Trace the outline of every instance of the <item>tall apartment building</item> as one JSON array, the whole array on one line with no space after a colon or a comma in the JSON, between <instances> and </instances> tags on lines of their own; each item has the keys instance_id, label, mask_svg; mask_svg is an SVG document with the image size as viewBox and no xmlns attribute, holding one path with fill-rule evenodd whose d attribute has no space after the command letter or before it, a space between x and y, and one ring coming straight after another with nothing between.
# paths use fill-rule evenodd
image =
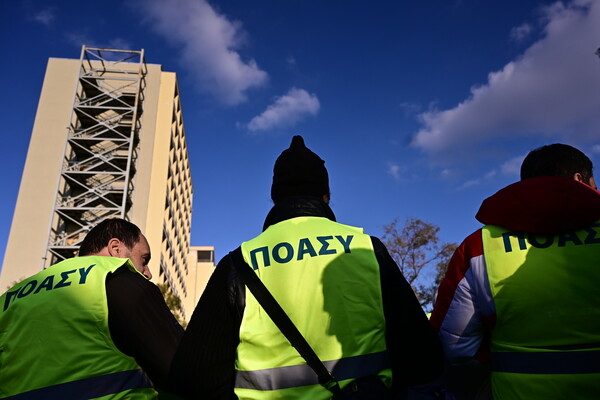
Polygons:
<instances>
[{"instance_id":1,"label":"tall apartment building","mask_svg":"<svg viewBox=\"0 0 600 400\"><path fill-rule=\"evenodd\" d=\"M189 318L207 278L198 273L198 268L212 269L196 263L196 252L190 252L190 237L193 189L176 73L162 71L161 65L146 64L143 51L131 51L88 48L84 46L79 60L50 58L48 63L0 277L0 293L13 283L61 260L75 255L81 241L89 229L105 218L122 217L138 225L149 241L152 252L150 267L155 283L168 283L172 291L183 300L185 319ZM215 251L208 247L204 251Z\"/></svg>"}]
</instances>

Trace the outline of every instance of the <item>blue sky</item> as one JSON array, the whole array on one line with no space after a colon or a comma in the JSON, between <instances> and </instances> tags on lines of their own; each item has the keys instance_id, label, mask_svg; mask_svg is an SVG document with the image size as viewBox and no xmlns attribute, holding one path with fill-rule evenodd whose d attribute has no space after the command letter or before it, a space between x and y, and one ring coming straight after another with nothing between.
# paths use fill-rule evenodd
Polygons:
<instances>
[{"instance_id":1,"label":"blue sky","mask_svg":"<svg viewBox=\"0 0 600 400\"><path fill-rule=\"evenodd\" d=\"M325 160L330 176L332 207L340 222L363 227L372 235L382 236L384 227L396 218L416 217L439 225L442 240L458 242L480 226L474 216L482 200L518 178L519 163L530 149L558 141L579 147L600 166L600 58L593 53L600 47L600 0L549 1L533 0L327 1L296 1L158 0L86 2L67 0L24 0L0 4L0 49L2 53L0 102L3 144L0 153L3 192L0 215L0 256L3 256L48 57L79 58L81 45L139 50L144 48L147 63L162 64L164 70L178 73L194 188L192 245L215 245L217 259L260 232L264 218L272 204L269 197L273 162L295 134L303 135L308 146Z\"/></svg>"}]
</instances>

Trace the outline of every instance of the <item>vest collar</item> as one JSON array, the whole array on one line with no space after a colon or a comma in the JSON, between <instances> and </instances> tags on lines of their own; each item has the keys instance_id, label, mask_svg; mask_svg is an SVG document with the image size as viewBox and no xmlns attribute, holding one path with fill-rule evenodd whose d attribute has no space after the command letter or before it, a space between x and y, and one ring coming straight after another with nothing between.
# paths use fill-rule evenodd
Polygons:
<instances>
[{"instance_id":1,"label":"vest collar","mask_svg":"<svg viewBox=\"0 0 600 400\"><path fill-rule=\"evenodd\" d=\"M335 215L327 203L325 203L321 198L310 196L296 196L294 197L289 197L275 204L269 212L264 223L263 231L267 229L270 226L289 219L301 216L309 216L324 217L336 222Z\"/></svg>"}]
</instances>

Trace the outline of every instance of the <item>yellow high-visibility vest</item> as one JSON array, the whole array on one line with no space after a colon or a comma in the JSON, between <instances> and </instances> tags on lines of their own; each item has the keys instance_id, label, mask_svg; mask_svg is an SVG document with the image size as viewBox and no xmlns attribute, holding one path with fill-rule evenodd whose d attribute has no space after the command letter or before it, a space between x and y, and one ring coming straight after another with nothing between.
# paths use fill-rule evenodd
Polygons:
<instances>
[{"instance_id":1,"label":"yellow high-visibility vest","mask_svg":"<svg viewBox=\"0 0 600 400\"><path fill-rule=\"evenodd\" d=\"M18 283L0 297L0 399L67 399L82 398L123 399L151 399L157 396L152 384L135 360L118 350L110 336L105 282L108 274L125 265L137 272L129 259L92 256L71 258L54 265Z\"/></svg>"},{"instance_id":2,"label":"yellow high-visibility vest","mask_svg":"<svg viewBox=\"0 0 600 400\"><path fill-rule=\"evenodd\" d=\"M242 244L241 249L245 260L253 269L342 387L361 376L378 375L385 384L391 387L391 377L385 339L385 321L383 311L379 268L370 237L361 229L340 224L321 217L297 217L272 225L256 238ZM318 383L317 376L271 320L251 293L246 288L246 303L240 330L240 343L237 350L235 392L241 399L292 398L328 399L332 394Z\"/></svg>"},{"instance_id":3,"label":"yellow high-visibility vest","mask_svg":"<svg viewBox=\"0 0 600 400\"><path fill-rule=\"evenodd\" d=\"M600 277L600 222L585 229L553 235L512 232L496 226L486 226L482 231L483 246L489 282L496 309L496 325L491 334L492 366L492 390L495 399L579 399L597 398L600 393Z\"/></svg>"}]
</instances>

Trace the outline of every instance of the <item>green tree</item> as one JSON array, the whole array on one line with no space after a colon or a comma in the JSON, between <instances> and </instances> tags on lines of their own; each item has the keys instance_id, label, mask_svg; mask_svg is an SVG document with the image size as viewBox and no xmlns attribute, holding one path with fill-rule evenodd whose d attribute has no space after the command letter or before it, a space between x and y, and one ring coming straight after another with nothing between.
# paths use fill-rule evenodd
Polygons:
<instances>
[{"instance_id":1,"label":"green tree","mask_svg":"<svg viewBox=\"0 0 600 400\"><path fill-rule=\"evenodd\" d=\"M413 289L422 307L427 311L431 311L436 290L444 275L449 261L458 244L454 243L444 243L440 241L438 234L440 228L434 224L412 217L406 219L401 227L398 218L384 228L385 233L382 239L390 254Z\"/></svg>"},{"instance_id":2,"label":"green tree","mask_svg":"<svg viewBox=\"0 0 600 400\"><path fill-rule=\"evenodd\" d=\"M187 327L187 323L183 317L183 309L180 298L174 294L170 287L168 283L163 283L157 284L164 298L167 305L171 312L180 324L184 329Z\"/></svg>"}]
</instances>

